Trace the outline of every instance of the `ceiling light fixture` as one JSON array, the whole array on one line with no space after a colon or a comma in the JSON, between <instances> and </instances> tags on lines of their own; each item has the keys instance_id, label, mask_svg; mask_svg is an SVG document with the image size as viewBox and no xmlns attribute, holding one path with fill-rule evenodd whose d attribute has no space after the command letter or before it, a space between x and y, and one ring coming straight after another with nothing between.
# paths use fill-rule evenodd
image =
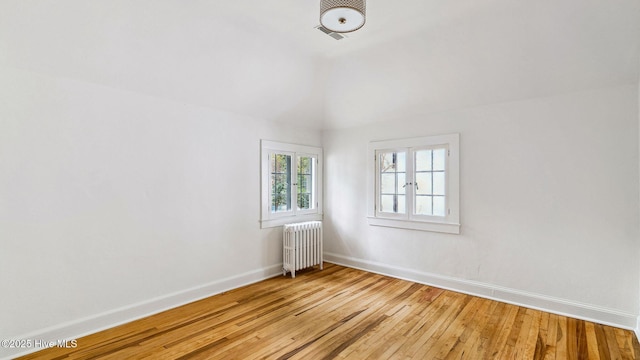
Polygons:
<instances>
[{"instance_id":1,"label":"ceiling light fixture","mask_svg":"<svg viewBox=\"0 0 640 360\"><path fill-rule=\"evenodd\" d=\"M322 26L334 32L339 33L353 32L361 28L365 23L366 0L321 0L320 21Z\"/></svg>"}]
</instances>

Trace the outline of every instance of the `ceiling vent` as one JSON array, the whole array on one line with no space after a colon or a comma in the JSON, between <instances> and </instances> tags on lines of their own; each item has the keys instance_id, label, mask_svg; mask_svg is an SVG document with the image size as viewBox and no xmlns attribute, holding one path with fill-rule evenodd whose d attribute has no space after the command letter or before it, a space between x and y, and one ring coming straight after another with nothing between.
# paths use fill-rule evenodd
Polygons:
<instances>
[{"instance_id":1,"label":"ceiling vent","mask_svg":"<svg viewBox=\"0 0 640 360\"><path fill-rule=\"evenodd\" d=\"M340 39L346 38L346 36L342 34L334 32L326 28L321 25L317 25L316 28L329 36L336 40L342 40Z\"/></svg>"}]
</instances>

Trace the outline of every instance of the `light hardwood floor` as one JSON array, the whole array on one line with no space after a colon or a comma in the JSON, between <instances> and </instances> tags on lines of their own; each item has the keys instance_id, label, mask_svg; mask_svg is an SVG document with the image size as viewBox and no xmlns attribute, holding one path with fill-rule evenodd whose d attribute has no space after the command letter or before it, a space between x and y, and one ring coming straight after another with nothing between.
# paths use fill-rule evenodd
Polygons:
<instances>
[{"instance_id":1,"label":"light hardwood floor","mask_svg":"<svg viewBox=\"0 0 640 360\"><path fill-rule=\"evenodd\" d=\"M640 346L633 332L462 294L326 263L324 270L309 270L298 273L295 279L281 276L228 292L79 339L77 349L53 348L26 356L20 359L263 359L567 359L640 359Z\"/></svg>"}]
</instances>

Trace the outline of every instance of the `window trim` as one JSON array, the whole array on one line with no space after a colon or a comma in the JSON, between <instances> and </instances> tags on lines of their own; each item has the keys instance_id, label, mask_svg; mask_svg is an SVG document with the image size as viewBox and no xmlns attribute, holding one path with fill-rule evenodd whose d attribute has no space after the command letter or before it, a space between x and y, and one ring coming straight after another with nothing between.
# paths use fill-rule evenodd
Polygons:
<instances>
[{"instance_id":1,"label":"window trim","mask_svg":"<svg viewBox=\"0 0 640 360\"><path fill-rule=\"evenodd\" d=\"M460 234L459 177L459 133L451 134L394 140L374 141L369 143L368 156L369 154L367 181L367 216L369 225L456 234ZM402 150L407 150L407 161L413 161L413 156L410 150L414 150L434 147L440 145L446 145L449 151L446 172L447 206L449 213L444 217L412 215L413 209L407 209L406 214L386 214L382 215L377 212L378 204L378 187L379 181L377 152L381 151Z\"/></svg>"},{"instance_id":2,"label":"window trim","mask_svg":"<svg viewBox=\"0 0 640 360\"><path fill-rule=\"evenodd\" d=\"M378 215L380 212L377 210L381 207L376 205L380 197L379 188L377 185L381 180L381 174L378 170L378 166L379 164L377 154L379 151L392 152L402 152L406 150L406 148L400 147L393 147L395 148L376 149L374 152L374 168L375 166L374 175L375 179L374 180L376 185L374 189L375 193L374 195L376 203L374 206L374 216L382 218L389 219L405 220L407 213L391 213L393 212L384 213L384 215ZM408 168L405 168L405 177L408 172Z\"/></svg>"},{"instance_id":3,"label":"window trim","mask_svg":"<svg viewBox=\"0 0 640 360\"><path fill-rule=\"evenodd\" d=\"M303 145L292 144L266 140L261 140L261 215L260 220L261 228L270 228L292 223L316 220L322 220L323 216L323 186L322 182L323 178L323 152L322 148ZM301 156L315 157L317 159L316 170L314 185L316 204L316 208L311 210L297 210L297 191L292 191L293 203L291 212L283 213L272 213L271 208L270 169L269 154L274 152L283 153L292 155L292 167L297 168L297 158ZM297 179L297 170L295 175Z\"/></svg>"},{"instance_id":4,"label":"window trim","mask_svg":"<svg viewBox=\"0 0 640 360\"><path fill-rule=\"evenodd\" d=\"M315 175L311 179L313 191L311 194L313 199L316 203L315 207L311 209L298 209L296 205L295 210L296 215L305 215L314 214L318 213L318 206L320 206L319 193L320 189L319 185L318 174L320 166L321 158L318 153L302 152L295 152L294 161L294 168L296 168L299 158L303 157L307 157L312 158L316 160L315 169ZM296 189L298 189L298 184L299 179L297 178L299 174L298 175L297 170L295 174L296 178ZM296 190L296 195L294 200L297 204L297 196L300 193ZM318 150L321 152L321 149Z\"/></svg>"}]
</instances>

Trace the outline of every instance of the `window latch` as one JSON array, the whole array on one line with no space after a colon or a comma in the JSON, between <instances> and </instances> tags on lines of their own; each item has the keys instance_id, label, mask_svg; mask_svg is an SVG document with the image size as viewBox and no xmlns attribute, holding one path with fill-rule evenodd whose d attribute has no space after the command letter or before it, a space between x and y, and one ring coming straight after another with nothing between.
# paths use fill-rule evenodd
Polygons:
<instances>
[{"instance_id":1,"label":"window latch","mask_svg":"<svg viewBox=\"0 0 640 360\"><path fill-rule=\"evenodd\" d=\"M415 185L416 189L416 190L420 190L419 189L417 181L415 184L411 182L407 183L406 183L401 187L404 188L409 185Z\"/></svg>"}]
</instances>

